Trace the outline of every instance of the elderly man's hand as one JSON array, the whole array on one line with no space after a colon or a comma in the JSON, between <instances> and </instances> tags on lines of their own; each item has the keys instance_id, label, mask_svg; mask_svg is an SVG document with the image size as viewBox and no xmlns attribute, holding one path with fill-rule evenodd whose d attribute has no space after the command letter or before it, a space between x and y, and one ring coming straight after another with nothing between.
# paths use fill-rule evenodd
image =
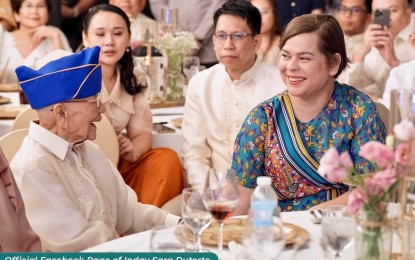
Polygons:
<instances>
[{"instance_id":1,"label":"elderly man's hand","mask_svg":"<svg viewBox=\"0 0 415 260\"><path fill-rule=\"evenodd\" d=\"M119 134L118 136L120 155L125 160L133 162L138 160L140 156L138 153L135 153L133 144L132 143L130 139L126 137L122 134Z\"/></svg>"}]
</instances>

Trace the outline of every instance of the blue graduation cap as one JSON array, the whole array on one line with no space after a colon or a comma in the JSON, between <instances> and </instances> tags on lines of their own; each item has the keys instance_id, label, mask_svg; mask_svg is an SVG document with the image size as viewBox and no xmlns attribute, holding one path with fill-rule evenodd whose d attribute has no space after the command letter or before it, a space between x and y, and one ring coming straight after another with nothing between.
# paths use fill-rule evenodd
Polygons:
<instances>
[{"instance_id":1,"label":"blue graduation cap","mask_svg":"<svg viewBox=\"0 0 415 260\"><path fill-rule=\"evenodd\" d=\"M53 104L73 99L81 99L96 95L101 91L101 85L102 77L101 68L99 61L100 47L94 47L83 50L78 53L68 55L66 51L56 50L43 58L49 62L37 70L35 70L25 66L21 66L16 69L16 74L19 80L20 85L29 103L33 109L37 110Z\"/></svg>"}]
</instances>

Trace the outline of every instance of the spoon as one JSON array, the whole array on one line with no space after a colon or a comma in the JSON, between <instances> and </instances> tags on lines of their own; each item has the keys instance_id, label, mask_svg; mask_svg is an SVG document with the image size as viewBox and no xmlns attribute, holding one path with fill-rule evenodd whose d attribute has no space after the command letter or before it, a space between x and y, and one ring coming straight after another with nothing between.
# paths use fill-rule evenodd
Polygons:
<instances>
[{"instance_id":1,"label":"spoon","mask_svg":"<svg viewBox=\"0 0 415 260\"><path fill-rule=\"evenodd\" d=\"M311 219L312 223L316 224L320 224L322 219L323 218L318 217L314 211L310 211L310 213L314 218Z\"/></svg>"}]
</instances>

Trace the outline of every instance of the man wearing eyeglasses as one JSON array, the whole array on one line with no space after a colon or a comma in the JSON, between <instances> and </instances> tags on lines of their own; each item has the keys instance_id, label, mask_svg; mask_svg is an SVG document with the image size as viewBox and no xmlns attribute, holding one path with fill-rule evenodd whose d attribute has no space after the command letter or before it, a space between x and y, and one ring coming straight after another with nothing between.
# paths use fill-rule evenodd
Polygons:
<instances>
[{"instance_id":1,"label":"man wearing eyeglasses","mask_svg":"<svg viewBox=\"0 0 415 260\"><path fill-rule=\"evenodd\" d=\"M371 20L371 0L342 0L340 5L337 9L337 19L343 30L345 37L346 48L348 57L352 58L356 52L360 47L363 40L364 31Z\"/></svg>"},{"instance_id":2,"label":"man wearing eyeglasses","mask_svg":"<svg viewBox=\"0 0 415 260\"><path fill-rule=\"evenodd\" d=\"M389 25L383 25L375 23L370 23L365 32L363 43L353 57L354 62L350 68L348 84L353 86L362 90L375 100L379 100L384 93L386 81L389 75L390 70L400 64L415 59L415 54L408 40L411 31L410 24L412 12L411 7L412 0L373 0L372 5L372 15L389 12L382 9L387 9L390 13L390 19L384 19Z\"/></svg>"},{"instance_id":3,"label":"man wearing eyeglasses","mask_svg":"<svg viewBox=\"0 0 415 260\"><path fill-rule=\"evenodd\" d=\"M204 186L207 172L209 168L215 168L219 170L229 169L231 165L233 149L235 138L245 118L252 108L259 103L286 89L285 85L281 80L277 67L262 64L255 54L261 43L261 15L258 9L246 0L229 1L216 11L214 15L214 30L213 41L215 53L220 63L195 75L190 81L187 94L183 118L182 131L184 142L182 148L182 155L187 176L188 182L192 187L200 188Z\"/></svg>"},{"instance_id":4,"label":"man wearing eyeglasses","mask_svg":"<svg viewBox=\"0 0 415 260\"><path fill-rule=\"evenodd\" d=\"M137 202L137 196L133 190L127 186L116 168L91 140L96 139L96 122L101 121L101 115L105 110L97 95L101 89L101 67L98 62L100 47L94 47L69 56L56 51L44 57L49 62L36 71L23 65L15 70L20 84L32 108L36 110L39 118L39 122L30 122L29 133L10 165L25 204L28 221L36 234L40 237L43 250L66 252L79 251L115 239L120 235L143 231L157 225L172 226L178 224L179 218L151 205L145 205ZM62 57L56 60L56 56Z\"/></svg>"},{"instance_id":5,"label":"man wearing eyeglasses","mask_svg":"<svg viewBox=\"0 0 415 260\"><path fill-rule=\"evenodd\" d=\"M337 14L336 18L341 26L343 30L345 39L346 51L348 57L353 61L353 57L360 48L363 42L364 31L371 20L371 6L372 0L342 0L340 4L337 9ZM348 74L349 70L347 69L336 79L340 82L345 82L348 78Z\"/></svg>"}]
</instances>

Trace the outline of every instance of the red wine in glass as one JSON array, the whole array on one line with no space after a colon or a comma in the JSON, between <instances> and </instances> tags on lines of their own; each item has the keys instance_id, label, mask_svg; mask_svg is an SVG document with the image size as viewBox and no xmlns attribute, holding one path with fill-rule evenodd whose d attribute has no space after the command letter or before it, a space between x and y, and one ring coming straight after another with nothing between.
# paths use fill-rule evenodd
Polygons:
<instances>
[{"instance_id":1,"label":"red wine in glass","mask_svg":"<svg viewBox=\"0 0 415 260\"><path fill-rule=\"evenodd\" d=\"M208 209L212 215L218 222L222 222L227 219L231 216L235 209L235 206L227 204L216 204L209 206L209 209Z\"/></svg>"}]
</instances>

